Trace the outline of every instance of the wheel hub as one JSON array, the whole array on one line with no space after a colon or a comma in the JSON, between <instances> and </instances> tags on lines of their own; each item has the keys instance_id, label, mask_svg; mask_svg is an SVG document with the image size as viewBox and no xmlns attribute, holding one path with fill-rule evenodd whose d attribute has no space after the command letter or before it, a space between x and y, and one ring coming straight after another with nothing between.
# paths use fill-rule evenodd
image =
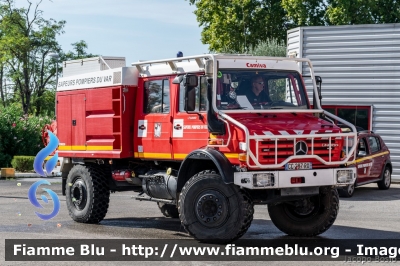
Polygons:
<instances>
[{"instance_id":1,"label":"wheel hub","mask_svg":"<svg viewBox=\"0 0 400 266\"><path fill-rule=\"evenodd\" d=\"M301 201L297 201L295 204L295 208L293 210L296 214L304 216L302 215L308 215L313 212L315 206L314 205L309 199L305 199Z\"/></svg>"},{"instance_id":2,"label":"wheel hub","mask_svg":"<svg viewBox=\"0 0 400 266\"><path fill-rule=\"evenodd\" d=\"M76 208L80 210L81 210L85 207L86 203L86 198L87 193L86 192L86 188L84 183L83 180L79 179L75 181L71 187L71 191L72 201Z\"/></svg>"},{"instance_id":3,"label":"wheel hub","mask_svg":"<svg viewBox=\"0 0 400 266\"><path fill-rule=\"evenodd\" d=\"M195 212L198 219L202 224L206 226L213 227L221 225L225 220L228 214L228 206L226 198L220 192L216 191L206 191L197 197L196 203L196 207Z\"/></svg>"},{"instance_id":4,"label":"wheel hub","mask_svg":"<svg viewBox=\"0 0 400 266\"><path fill-rule=\"evenodd\" d=\"M384 181L386 186L389 186L390 184L390 171L388 170L386 170L384 176L385 181Z\"/></svg>"}]
</instances>

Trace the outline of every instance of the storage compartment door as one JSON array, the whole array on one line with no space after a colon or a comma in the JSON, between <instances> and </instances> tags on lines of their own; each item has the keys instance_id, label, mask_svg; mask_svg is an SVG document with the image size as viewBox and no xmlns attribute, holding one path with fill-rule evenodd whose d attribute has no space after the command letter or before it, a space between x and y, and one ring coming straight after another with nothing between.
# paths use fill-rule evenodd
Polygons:
<instances>
[{"instance_id":1,"label":"storage compartment door","mask_svg":"<svg viewBox=\"0 0 400 266\"><path fill-rule=\"evenodd\" d=\"M57 96L57 136L59 140L59 150L70 150L72 145L71 140L71 96L65 95L61 96Z\"/></svg>"},{"instance_id":2,"label":"storage compartment door","mask_svg":"<svg viewBox=\"0 0 400 266\"><path fill-rule=\"evenodd\" d=\"M72 134L72 150L86 150L86 128L85 121L86 115L85 98L85 94L78 94L76 95L71 95L71 104L72 102L71 115L72 120L71 123L72 130L71 128Z\"/></svg>"}]
</instances>

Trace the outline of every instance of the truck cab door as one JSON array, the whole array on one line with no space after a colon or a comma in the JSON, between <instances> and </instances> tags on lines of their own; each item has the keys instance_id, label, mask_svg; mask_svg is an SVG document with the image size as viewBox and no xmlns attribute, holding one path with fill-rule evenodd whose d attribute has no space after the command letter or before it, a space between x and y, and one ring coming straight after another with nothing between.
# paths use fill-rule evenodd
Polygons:
<instances>
[{"instance_id":1,"label":"truck cab door","mask_svg":"<svg viewBox=\"0 0 400 266\"><path fill-rule=\"evenodd\" d=\"M376 179L378 179L381 175L384 165L385 160L384 156L379 155L382 151L381 150L381 144L378 138L374 136L368 136L367 138L370 151L371 155L371 173L370 178L371 180Z\"/></svg>"},{"instance_id":2,"label":"truck cab door","mask_svg":"<svg viewBox=\"0 0 400 266\"><path fill-rule=\"evenodd\" d=\"M156 159L154 160L172 159L171 150L172 150L171 143L172 120L171 111L170 77L163 77L159 78L140 79L139 82L135 121L136 127L136 138L134 150L135 158Z\"/></svg>"},{"instance_id":3,"label":"truck cab door","mask_svg":"<svg viewBox=\"0 0 400 266\"><path fill-rule=\"evenodd\" d=\"M173 151L173 158L176 160L182 160L191 152L197 149L206 147L208 144L208 140L209 134L207 124L207 113L206 113L208 105L207 96L207 86L206 79L199 78L199 83L198 87L192 89L189 93L188 97L195 97L196 100L194 106L186 106L185 97L185 88L182 82L178 84L172 84L177 92L177 108L174 108L173 117L172 139Z\"/></svg>"},{"instance_id":4,"label":"truck cab door","mask_svg":"<svg viewBox=\"0 0 400 266\"><path fill-rule=\"evenodd\" d=\"M366 182L370 180L372 161L370 158L369 148L368 147L367 140L364 138L360 138L358 143L357 150L357 159L356 157L357 163L357 183L361 183Z\"/></svg>"}]
</instances>

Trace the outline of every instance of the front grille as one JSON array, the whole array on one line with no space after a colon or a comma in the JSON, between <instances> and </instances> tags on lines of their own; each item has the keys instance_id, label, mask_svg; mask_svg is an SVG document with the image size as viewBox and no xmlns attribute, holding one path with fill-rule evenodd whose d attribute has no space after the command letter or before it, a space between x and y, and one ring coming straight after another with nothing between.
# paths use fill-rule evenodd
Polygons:
<instances>
[{"instance_id":1,"label":"front grille","mask_svg":"<svg viewBox=\"0 0 400 266\"><path fill-rule=\"evenodd\" d=\"M310 139L296 139L296 142L292 139L283 139L277 140L277 148L275 148L275 140L259 141L258 144L258 160L260 164L278 164L282 162L290 156L295 156L295 146L298 141L304 141L307 145L307 155L318 155L327 162L332 161L339 161L341 152L342 140L333 138L331 140L331 144L329 144L329 138L314 138L314 142ZM250 145L254 151L255 147L255 140L254 145ZM317 160L312 160L319 164L323 164ZM329 153L331 153L331 158L329 158Z\"/></svg>"}]
</instances>

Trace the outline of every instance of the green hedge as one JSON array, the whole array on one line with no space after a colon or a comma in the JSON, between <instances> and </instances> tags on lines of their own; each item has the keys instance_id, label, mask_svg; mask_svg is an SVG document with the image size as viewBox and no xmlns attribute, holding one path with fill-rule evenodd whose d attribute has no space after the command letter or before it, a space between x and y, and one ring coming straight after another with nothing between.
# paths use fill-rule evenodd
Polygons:
<instances>
[{"instance_id":1,"label":"green hedge","mask_svg":"<svg viewBox=\"0 0 400 266\"><path fill-rule=\"evenodd\" d=\"M33 165L35 157L36 156L14 156L14 157L11 162L11 164L16 171L23 172L29 171L33 170Z\"/></svg>"},{"instance_id":2,"label":"green hedge","mask_svg":"<svg viewBox=\"0 0 400 266\"><path fill-rule=\"evenodd\" d=\"M15 104L15 103L6 107L0 106L0 167L10 167L12 158L16 155L20 155L35 156L44 146L41 139L41 130L45 124L50 124L52 120L47 116L42 116L24 115L20 104Z\"/></svg>"}]
</instances>

